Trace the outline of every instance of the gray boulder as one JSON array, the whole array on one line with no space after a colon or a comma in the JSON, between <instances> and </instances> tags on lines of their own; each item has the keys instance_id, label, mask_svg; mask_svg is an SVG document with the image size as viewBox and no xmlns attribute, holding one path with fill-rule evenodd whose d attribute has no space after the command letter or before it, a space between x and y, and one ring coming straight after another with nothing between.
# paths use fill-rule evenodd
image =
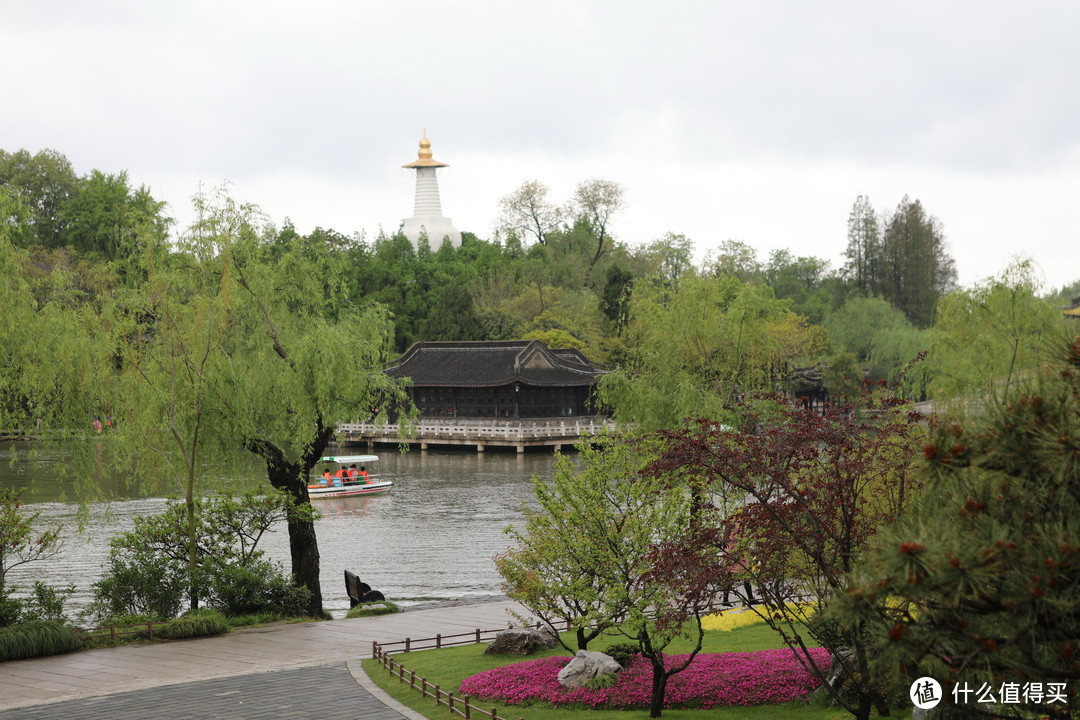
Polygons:
<instances>
[{"instance_id":1,"label":"gray boulder","mask_svg":"<svg viewBox=\"0 0 1080 720\"><path fill-rule=\"evenodd\" d=\"M557 679L560 684L566 687L576 688L581 687L588 681L594 678L617 673L623 669L621 665L608 655L595 651L579 650L571 661L559 672Z\"/></svg>"},{"instance_id":2,"label":"gray boulder","mask_svg":"<svg viewBox=\"0 0 1080 720\"><path fill-rule=\"evenodd\" d=\"M557 644L555 638L547 632L530 628L514 628L500 632L484 651L484 655L528 655L541 650L554 648Z\"/></svg>"}]
</instances>

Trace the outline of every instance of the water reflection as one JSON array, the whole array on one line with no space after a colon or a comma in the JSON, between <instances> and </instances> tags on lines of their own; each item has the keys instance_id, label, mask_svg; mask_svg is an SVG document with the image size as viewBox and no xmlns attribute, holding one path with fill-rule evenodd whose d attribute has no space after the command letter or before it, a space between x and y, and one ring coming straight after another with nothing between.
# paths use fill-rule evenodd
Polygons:
<instances>
[{"instance_id":1,"label":"water reflection","mask_svg":"<svg viewBox=\"0 0 1080 720\"><path fill-rule=\"evenodd\" d=\"M394 491L387 495L317 500L314 505L324 514L317 523L324 605L338 618L349 608L342 577L346 568L402 606L453 598L476 598L499 593L499 579L490 559L507 548L504 527L521 521L523 504L531 498L531 476L551 477L552 455L454 452L396 454L393 450L383 450L373 470L395 482ZM70 605L81 609L91 599L90 585L99 577L110 537L130 529L136 516L162 512L166 502L163 497L139 498L119 487L108 490L113 502L90 504L84 532L77 533L78 504L63 500L72 497L72 486L57 475L64 462L63 449L51 445L36 449L36 456L13 465L9 462L12 452L26 453L26 444L0 444L0 487L25 487L24 500L40 513L42 523L62 524L67 542L57 558L13 569L10 581L25 586L38 579L52 585L76 584L78 593ZM261 546L275 560L289 566L288 534L283 526L263 539ZM255 485L263 479L256 464L240 474L240 484Z\"/></svg>"}]
</instances>

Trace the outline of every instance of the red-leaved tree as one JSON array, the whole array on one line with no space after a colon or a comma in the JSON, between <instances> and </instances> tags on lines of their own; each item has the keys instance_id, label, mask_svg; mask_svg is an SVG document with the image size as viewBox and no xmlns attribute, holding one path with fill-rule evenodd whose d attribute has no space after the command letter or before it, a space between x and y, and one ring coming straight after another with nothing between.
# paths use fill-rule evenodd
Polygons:
<instances>
[{"instance_id":1,"label":"red-leaved tree","mask_svg":"<svg viewBox=\"0 0 1080 720\"><path fill-rule=\"evenodd\" d=\"M897 516L913 493L907 467L920 446L921 416L881 387L873 388L859 408L833 408L822 414L796 407L775 396L751 399L740 407L743 422L737 430L703 419L682 430L661 433L662 455L652 468L658 477L681 477L693 487L709 489L725 517L726 551L738 561L728 561L729 582L746 601L757 600L754 610L781 634L811 672L826 682L831 669L814 666L807 648L821 644L831 649L843 683L826 684L837 703L859 718L867 718L873 706L887 712L885 680L872 675L865 640L858 631L838 633L835 625L811 619L846 587L847 576L872 536ZM756 599L738 587L746 580L759 592Z\"/></svg>"}]
</instances>

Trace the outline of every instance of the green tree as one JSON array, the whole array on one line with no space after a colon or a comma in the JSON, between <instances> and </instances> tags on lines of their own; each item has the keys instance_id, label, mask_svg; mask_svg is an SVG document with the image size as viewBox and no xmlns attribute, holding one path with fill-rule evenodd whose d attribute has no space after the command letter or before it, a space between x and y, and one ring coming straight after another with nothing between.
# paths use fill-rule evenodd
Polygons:
<instances>
[{"instance_id":1,"label":"green tree","mask_svg":"<svg viewBox=\"0 0 1080 720\"><path fill-rule=\"evenodd\" d=\"M796 360L816 355L821 349L820 334L787 309L787 302L776 300L767 286L744 284L732 275L712 277L686 276L675 291L645 284L636 285L630 304L630 320L623 334L629 349L624 366L602 378L598 389L602 402L613 410L615 420L635 425L644 431L677 428L687 416L707 416L722 421L727 418L739 394L772 389L786 379Z\"/></svg>"},{"instance_id":2,"label":"green tree","mask_svg":"<svg viewBox=\"0 0 1080 720\"><path fill-rule=\"evenodd\" d=\"M64 221L61 214L65 205L77 192L78 180L68 159L60 153L47 149L33 154L24 149L11 153L0 150L0 188L4 188L10 197L18 200L30 210L29 227L32 231L32 242L50 248L61 247L63 242ZM25 241L29 243L30 237L20 236Z\"/></svg>"},{"instance_id":3,"label":"green tree","mask_svg":"<svg viewBox=\"0 0 1080 720\"><path fill-rule=\"evenodd\" d=\"M882 298L855 296L848 299L840 309L826 317L824 323L835 350L852 352L871 380L895 380L914 357L928 348L930 340L927 331L917 329L900 310Z\"/></svg>"},{"instance_id":4,"label":"green tree","mask_svg":"<svg viewBox=\"0 0 1080 720\"><path fill-rule=\"evenodd\" d=\"M995 691L1002 683L1060 683L1066 698L1061 704L1023 698L1025 705L1003 705L994 710L995 717L1064 719L1077 717L1076 683L1080 673L1080 428L1080 337L1061 344L1058 357L1011 386L1003 403L987 405L983 414L965 421L945 417L933 427L921 469L927 490L900 522L877 537L876 549L852 578L852 589L834 609L835 618L850 627L867 627L876 637L881 668L913 678L928 674L946 685L967 682L974 687L992 680ZM983 717L982 709L970 705L953 708L944 717ZM896 599L885 612L873 600L882 596Z\"/></svg>"},{"instance_id":5,"label":"green tree","mask_svg":"<svg viewBox=\"0 0 1080 720\"><path fill-rule=\"evenodd\" d=\"M607 319L617 328L621 328L626 321L627 307L633 275L619 265L614 264L608 267L600 303L601 309Z\"/></svg>"},{"instance_id":6,"label":"green tree","mask_svg":"<svg viewBox=\"0 0 1080 720\"><path fill-rule=\"evenodd\" d=\"M829 274L829 262L815 257L795 257L786 249L772 251L764 270L764 281L772 288L776 298L789 300L793 311L808 318L812 322L819 324L828 313L833 300L825 286L825 281Z\"/></svg>"},{"instance_id":7,"label":"green tree","mask_svg":"<svg viewBox=\"0 0 1080 720\"><path fill-rule=\"evenodd\" d=\"M693 271L693 242L684 235L669 232L660 238L641 247L633 253L633 258L641 267L640 274L645 277L652 278L669 287L674 287L682 277Z\"/></svg>"},{"instance_id":8,"label":"green tree","mask_svg":"<svg viewBox=\"0 0 1080 720\"><path fill-rule=\"evenodd\" d=\"M200 482L207 460L224 449L220 443L229 437L222 414L215 407L218 385L229 361L227 339L236 320L234 314L235 293L229 278L229 257L216 255L204 238L192 237L185 242L186 262L158 262L152 249L143 258L146 281L125 295L129 298L120 319L127 322L119 337L119 371L111 389L110 413L117 421L110 443L128 476L152 475L172 480L183 489L186 513L189 593L190 608L199 608L197 528L197 495L201 492Z\"/></svg>"},{"instance_id":9,"label":"green tree","mask_svg":"<svg viewBox=\"0 0 1080 720\"><path fill-rule=\"evenodd\" d=\"M443 286L439 291L436 303L420 330L419 336L421 340L432 341L449 340L464 341L479 339L480 321L475 309L474 301L468 289L456 284Z\"/></svg>"},{"instance_id":10,"label":"green tree","mask_svg":"<svg viewBox=\"0 0 1080 720\"><path fill-rule=\"evenodd\" d=\"M548 235L562 226L566 217L566 209L551 202L547 199L549 188L539 181L534 180L526 182L514 192L502 198L499 204L500 214L497 224L499 229L508 233L513 233L523 240L530 235L537 244L546 244Z\"/></svg>"},{"instance_id":11,"label":"green tree","mask_svg":"<svg viewBox=\"0 0 1080 720\"><path fill-rule=\"evenodd\" d=\"M617 631L637 643L654 668L650 717L660 717L668 678L687 667L700 648L703 635L699 618L716 588L672 582L679 575L667 566L676 547L684 547L691 516L691 498L679 488L665 488L640 474L648 457L632 446L609 438L580 445L582 469L565 456L558 456L552 483L534 479L534 489L539 509L527 515L525 531L507 529L517 545L495 560L509 594L542 618L567 620L575 631L581 649L604 628ZM662 652L672 640L689 632L698 643L686 660L673 666ZM715 562L716 552L693 555Z\"/></svg>"},{"instance_id":12,"label":"green tree","mask_svg":"<svg viewBox=\"0 0 1080 720\"><path fill-rule=\"evenodd\" d=\"M937 300L956 285L955 262L947 252L941 222L927 214L918 200L911 201L906 195L886 223L882 234L880 268L874 291L880 294L905 313L915 326L924 328L931 325Z\"/></svg>"},{"instance_id":13,"label":"green tree","mask_svg":"<svg viewBox=\"0 0 1080 720\"><path fill-rule=\"evenodd\" d=\"M954 291L942 299L937 319L930 336L930 351L926 371L929 378L931 397L942 405L955 402L959 408L966 402L978 404L998 402L1029 374L1046 361L1066 331L1066 322L1059 310L1037 296L1038 286L1031 263L1021 262L1010 267L1002 275L971 287Z\"/></svg>"},{"instance_id":14,"label":"green tree","mask_svg":"<svg viewBox=\"0 0 1080 720\"><path fill-rule=\"evenodd\" d=\"M857 397L863 386L864 374L854 353L847 351L841 351L831 357L827 367L823 371L823 381L831 399L841 401Z\"/></svg>"},{"instance_id":15,"label":"green tree","mask_svg":"<svg viewBox=\"0 0 1080 720\"><path fill-rule=\"evenodd\" d=\"M575 190L571 205L573 213L590 238L592 249L588 265L590 269L595 266L600 257L612 248L613 244L609 229L611 219L624 206L623 187L616 182L599 179L592 179L580 183Z\"/></svg>"},{"instance_id":16,"label":"green tree","mask_svg":"<svg viewBox=\"0 0 1080 720\"><path fill-rule=\"evenodd\" d=\"M134 191L130 186L126 171L114 175L95 170L79 182L77 192L60 208L64 227L61 237L64 243L81 253L91 253L110 261L128 257L140 253L140 244L159 246L165 242L171 220L163 215L166 203L154 200L145 185Z\"/></svg>"},{"instance_id":17,"label":"green tree","mask_svg":"<svg viewBox=\"0 0 1080 720\"><path fill-rule=\"evenodd\" d=\"M121 385L112 384L111 402L124 408L131 421L119 423L112 446L151 448L154 455L137 457L138 466L168 463L182 469L190 510L189 528L198 521L194 503L204 459L219 458L239 463L252 452L265 463L271 487L287 492L299 508L308 505L307 482L309 473L334 437L338 422L383 417L389 409L407 409L407 399L400 385L381 372L388 357L392 327L386 310L377 304L361 309L344 304L349 292L344 262L323 262L305 237L268 228L257 208L221 194L196 197L197 220L182 240L181 253L150 260L166 263L163 269L150 268L146 283L130 292L140 303L125 315L129 330L118 333L116 341L131 349L122 358ZM308 615L319 616L322 611L318 547L313 518L298 513L288 519L291 567L296 583L309 589ZM130 436L146 435L141 444Z\"/></svg>"},{"instance_id":18,"label":"green tree","mask_svg":"<svg viewBox=\"0 0 1080 720\"><path fill-rule=\"evenodd\" d=\"M96 304L74 304L69 300L78 293L79 278L60 267L48 271L49 297L39 301L25 274L30 265L28 252L12 245L5 228L0 227L0 349L0 432L18 435L54 432L61 428L75 434L89 432L91 419L102 412L100 390L107 386L112 371L115 347L108 331L103 331L98 318L113 304L108 296L101 297Z\"/></svg>"},{"instance_id":19,"label":"green tree","mask_svg":"<svg viewBox=\"0 0 1080 720\"><path fill-rule=\"evenodd\" d=\"M855 201L848 219L848 244L844 254L847 259L843 269L844 276L849 279L861 294L871 294L878 285L881 269L881 231L879 221L868 197L860 194Z\"/></svg>"},{"instance_id":20,"label":"green tree","mask_svg":"<svg viewBox=\"0 0 1080 720\"><path fill-rule=\"evenodd\" d=\"M710 251L705 260L705 273L717 276L732 276L745 283L759 282L762 278L763 268L755 249L745 242L729 239L720 242L714 250Z\"/></svg>"},{"instance_id":21,"label":"green tree","mask_svg":"<svg viewBox=\"0 0 1080 720\"><path fill-rule=\"evenodd\" d=\"M382 370L389 357L393 328L384 306L342 307L332 314L326 311L324 293L328 282L346 297L348 277L341 273L332 278L319 276L293 252L267 254L263 238L267 236L257 209L225 197L200 200L200 219L191 232L217 248L236 296L237 325L229 337L228 362L216 389L215 408L227 422L228 436L221 442L252 452L265 463L271 487L287 491L300 507L308 503L307 483L310 472L334 437L337 423L382 418L392 409L402 411L402 418L408 418L408 400L401 384L388 378ZM310 589L309 615L322 614L319 555L314 521L299 515L288 520L292 572L297 583Z\"/></svg>"},{"instance_id":22,"label":"green tree","mask_svg":"<svg viewBox=\"0 0 1080 720\"><path fill-rule=\"evenodd\" d=\"M1076 299L1080 298L1080 278L1050 293L1043 298L1053 305L1065 308L1069 307Z\"/></svg>"},{"instance_id":23,"label":"green tree","mask_svg":"<svg viewBox=\"0 0 1080 720\"><path fill-rule=\"evenodd\" d=\"M34 526L40 516L40 511L28 511L23 507L19 493L10 489L0 489L0 599L5 595L8 573L14 568L27 563L46 560L56 555L63 548L58 527L38 531Z\"/></svg>"}]
</instances>

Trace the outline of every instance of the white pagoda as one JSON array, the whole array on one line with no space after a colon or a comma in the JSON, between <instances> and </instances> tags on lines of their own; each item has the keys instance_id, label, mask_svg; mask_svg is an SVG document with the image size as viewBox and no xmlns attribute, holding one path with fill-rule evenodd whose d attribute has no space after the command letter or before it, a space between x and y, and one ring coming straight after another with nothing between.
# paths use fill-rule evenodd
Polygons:
<instances>
[{"instance_id":1,"label":"white pagoda","mask_svg":"<svg viewBox=\"0 0 1080 720\"><path fill-rule=\"evenodd\" d=\"M436 174L437 168L449 166L433 158L430 141L426 138L426 128L423 137L419 142L418 160L401 167L415 169L416 173L416 185L414 211L413 217L404 219L402 231L416 249L422 232L426 234L430 248L437 251L447 237L455 248L461 246L461 234L452 224L451 219L443 217Z\"/></svg>"}]
</instances>

